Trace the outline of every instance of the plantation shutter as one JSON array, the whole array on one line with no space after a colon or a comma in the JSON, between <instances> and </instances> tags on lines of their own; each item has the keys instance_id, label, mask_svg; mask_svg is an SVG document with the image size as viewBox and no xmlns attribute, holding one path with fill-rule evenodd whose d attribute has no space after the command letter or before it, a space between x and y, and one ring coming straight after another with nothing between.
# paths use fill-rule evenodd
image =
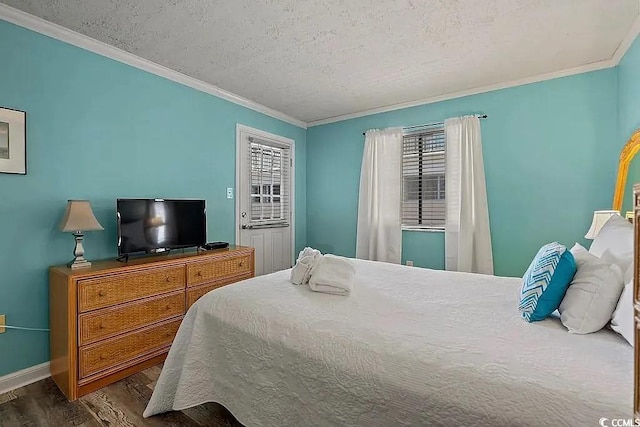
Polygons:
<instances>
[{"instance_id":1,"label":"plantation shutter","mask_svg":"<svg viewBox=\"0 0 640 427\"><path fill-rule=\"evenodd\" d=\"M254 224L269 225L289 225L290 202L289 173L291 168L290 149L271 145L267 141L250 138L249 162L251 171L250 182L250 222Z\"/></svg>"},{"instance_id":2,"label":"plantation shutter","mask_svg":"<svg viewBox=\"0 0 640 427\"><path fill-rule=\"evenodd\" d=\"M427 228L444 229L445 219L445 136L443 126L433 128L405 134L403 138L403 161L402 165L403 183L402 226L409 228Z\"/></svg>"}]
</instances>

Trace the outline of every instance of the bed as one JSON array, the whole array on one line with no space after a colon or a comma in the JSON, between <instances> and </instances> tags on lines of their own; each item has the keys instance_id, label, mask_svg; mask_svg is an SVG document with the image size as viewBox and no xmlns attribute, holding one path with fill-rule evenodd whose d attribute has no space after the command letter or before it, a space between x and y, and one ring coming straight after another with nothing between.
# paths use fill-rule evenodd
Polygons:
<instances>
[{"instance_id":1,"label":"bed","mask_svg":"<svg viewBox=\"0 0 640 427\"><path fill-rule=\"evenodd\" d=\"M601 417L629 419L633 401L633 349L624 339L606 328L592 335L571 335L556 317L529 324L521 319L517 308L521 279L438 271L354 259L357 281L352 295L344 297L311 292L307 286L293 286L289 281L290 270L275 273L216 290L201 298L188 312L177 335L144 416L184 409L213 400L227 407L240 422L248 426L349 425L374 426L405 425L509 425L526 426L549 425L597 425Z\"/></svg>"}]
</instances>

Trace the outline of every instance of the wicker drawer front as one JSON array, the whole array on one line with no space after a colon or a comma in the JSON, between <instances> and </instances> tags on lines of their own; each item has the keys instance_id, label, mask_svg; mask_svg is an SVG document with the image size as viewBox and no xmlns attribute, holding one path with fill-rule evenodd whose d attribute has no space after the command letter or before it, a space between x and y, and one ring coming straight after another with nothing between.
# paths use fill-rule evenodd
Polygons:
<instances>
[{"instance_id":1,"label":"wicker drawer front","mask_svg":"<svg viewBox=\"0 0 640 427\"><path fill-rule=\"evenodd\" d=\"M253 277L250 273L224 280L191 288L187 292L187 309L191 307L197 300L212 290L237 282L243 280Z\"/></svg>"},{"instance_id":2,"label":"wicker drawer front","mask_svg":"<svg viewBox=\"0 0 640 427\"><path fill-rule=\"evenodd\" d=\"M185 284L184 266L173 267L141 272L120 274L94 279L83 280L79 281L78 292L79 307L80 313L110 306L117 304L176 290L183 289Z\"/></svg>"},{"instance_id":3,"label":"wicker drawer front","mask_svg":"<svg viewBox=\"0 0 640 427\"><path fill-rule=\"evenodd\" d=\"M249 254L240 256L213 261L190 264L187 267L188 286L192 286L209 282L221 278L239 275L244 273L248 273L253 269L250 263L251 257Z\"/></svg>"},{"instance_id":4,"label":"wicker drawer front","mask_svg":"<svg viewBox=\"0 0 640 427\"><path fill-rule=\"evenodd\" d=\"M146 326L166 319L185 314L185 303L184 292L179 292L142 300L138 302L79 315L79 345L85 345Z\"/></svg>"},{"instance_id":5,"label":"wicker drawer front","mask_svg":"<svg viewBox=\"0 0 640 427\"><path fill-rule=\"evenodd\" d=\"M79 355L79 377L83 378L152 352L170 345L174 338L180 325L182 318L171 321L119 337L100 342L91 346L80 348Z\"/></svg>"}]
</instances>

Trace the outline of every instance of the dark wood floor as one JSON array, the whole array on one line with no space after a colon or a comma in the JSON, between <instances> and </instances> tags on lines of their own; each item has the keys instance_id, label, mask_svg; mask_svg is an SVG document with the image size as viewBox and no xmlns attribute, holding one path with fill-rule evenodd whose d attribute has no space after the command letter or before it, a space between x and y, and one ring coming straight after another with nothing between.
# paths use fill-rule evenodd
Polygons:
<instances>
[{"instance_id":1,"label":"dark wood floor","mask_svg":"<svg viewBox=\"0 0 640 427\"><path fill-rule=\"evenodd\" d=\"M30 426L50 426L55 427L78 426L121 426L126 427L159 426L242 426L223 406L213 403L206 404L178 412L173 412L144 419L142 415L161 370L161 366L155 366L88 395L74 402L69 402L59 390L53 381L49 378L5 394L0 394L0 426L5 427Z\"/></svg>"}]
</instances>

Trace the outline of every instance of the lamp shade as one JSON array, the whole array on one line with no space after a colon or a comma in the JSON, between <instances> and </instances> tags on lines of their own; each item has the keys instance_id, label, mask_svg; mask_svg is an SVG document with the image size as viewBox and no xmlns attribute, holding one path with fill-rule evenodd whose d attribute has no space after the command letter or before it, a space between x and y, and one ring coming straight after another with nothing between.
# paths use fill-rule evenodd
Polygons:
<instances>
[{"instance_id":1,"label":"lamp shade","mask_svg":"<svg viewBox=\"0 0 640 427\"><path fill-rule=\"evenodd\" d=\"M599 211L595 211L593 217L592 223L590 228L585 236L586 239L594 239L599 233L601 229L604 225L611 217L615 215L619 215L619 212L614 210L603 210Z\"/></svg>"},{"instance_id":2,"label":"lamp shade","mask_svg":"<svg viewBox=\"0 0 640 427\"><path fill-rule=\"evenodd\" d=\"M66 209L64 216L59 226L63 232L92 231L104 229L95 217L89 201L85 200L69 200Z\"/></svg>"}]
</instances>

